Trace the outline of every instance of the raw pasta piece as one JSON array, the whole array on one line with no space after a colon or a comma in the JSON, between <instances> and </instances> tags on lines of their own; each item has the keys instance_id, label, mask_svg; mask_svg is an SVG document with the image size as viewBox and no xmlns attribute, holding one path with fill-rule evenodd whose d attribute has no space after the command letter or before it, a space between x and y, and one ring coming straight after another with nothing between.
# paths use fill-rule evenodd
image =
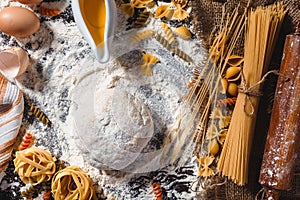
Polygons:
<instances>
[{"instance_id":1,"label":"raw pasta piece","mask_svg":"<svg viewBox=\"0 0 300 200\"><path fill-rule=\"evenodd\" d=\"M152 65L156 64L159 61L158 58L153 55L152 54L143 52L143 59L144 63L141 67L141 72L145 75L152 75L153 71L152 73Z\"/></svg>"},{"instance_id":2,"label":"raw pasta piece","mask_svg":"<svg viewBox=\"0 0 300 200\"><path fill-rule=\"evenodd\" d=\"M144 30L146 31L139 32L134 36L131 38L131 41L134 43L136 43L145 39L152 37L154 35L154 31L150 30Z\"/></svg>"},{"instance_id":3,"label":"raw pasta piece","mask_svg":"<svg viewBox=\"0 0 300 200\"><path fill-rule=\"evenodd\" d=\"M163 196L161 186L159 183L152 183L153 192L156 200L162 200Z\"/></svg>"},{"instance_id":4,"label":"raw pasta piece","mask_svg":"<svg viewBox=\"0 0 300 200\"><path fill-rule=\"evenodd\" d=\"M229 64L231 66L239 66L244 62L244 58L240 56L236 55L231 55L228 59L227 64Z\"/></svg>"},{"instance_id":5,"label":"raw pasta piece","mask_svg":"<svg viewBox=\"0 0 300 200\"><path fill-rule=\"evenodd\" d=\"M173 5L177 8L183 8L187 5L188 1L189 0L173 0L171 1Z\"/></svg>"},{"instance_id":6,"label":"raw pasta piece","mask_svg":"<svg viewBox=\"0 0 300 200\"><path fill-rule=\"evenodd\" d=\"M55 200L71 200L75 199L80 200L97 200L97 198L93 187L93 183L90 177L78 167L76 166L71 166L57 172L54 176L52 180L51 189Z\"/></svg>"},{"instance_id":7,"label":"raw pasta piece","mask_svg":"<svg viewBox=\"0 0 300 200\"><path fill-rule=\"evenodd\" d=\"M174 12L173 17L179 21L182 21L189 17L189 13L185 10L181 8L178 9L174 11L176 12Z\"/></svg>"},{"instance_id":8,"label":"raw pasta piece","mask_svg":"<svg viewBox=\"0 0 300 200\"><path fill-rule=\"evenodd\" d=\"M31 105L29 112L32 112L39 120L40 121L44 124L47 125L51 125L51 121L48 118L44 112L42 112L40 108L35 105Z\"/></svg>"},{"instance_id":9,"label":"raw pasta piece","mask_svg":"<svg viewBox=\"0 0 300 200\"><path fill-rule=\"evenodd\" d=\"M175 42L175 38L173 33L171 29L166 23L162 22L161 25L161 26L163 29L166 36L167 41L171 44L174 42Z\"/></svg>"},{"instance_id":10,"label":"raw pasta piece","mask_svg":"<svg viewBox=\"0 0 300 200\"><path fill-rule=\"evenodd\" d=\"M41 6L38 11L40 14L50 17L58 15L61 13L61 10L57 9L48 8L44 6Z\"/></svg>"},{"instance_id":11,"label":"raw pasta piece","mask_svg":"<svg viewBox=\"0 0 300 200\"><path fill-rule=\"evenodd\" d=\"M199 158L197 158L197 160L199 164L200 170L199 168L198 174L199 176L206 177L212 176L214 173L214 172L210 167L210 166L213 162L214 161L214 157L208 156L203 156Z\"/></svg>"},{"instance_id":12,"label":"raw pasta piece","mask_svg":"<svg viewBox=\"0 0 300 200\"><path fill-rule=\"evenodd\" d=\"M16 157L14 160L15 170L18 174L23 182L27 184L37 185L38 184L44 182L49 181L54 173L55 173L56 167L55 163L56 159L57 158L53 157L49 151L38 148L31 147L22 151L17 151L16 153Z\"/></svg>"},{"instance_id":13,"label":"raw pasta piece","mask_svg":"<svg viewBox=\"0 0 300 200\"><path fill-rule=\"evenodd\" d=\"M215 124L211 124L208 129L207 131L206 138L206 139L210 140L208 139L213 139L217 137L218 135L218 130Z\"/></svg>"},{"instance_id":14,"label":"raw pasta piece","mask_svg":"<svg viewBox=\"0 0 300 200\"><path fill-rule=\"evenodd\" d=\"M129 15L131 18L134 14L134 5L131 3L123 3L125 4L121 4L121 8L125 14Z\"/></svg>"},{"instance_id":15,"label":"raw pasta piece","mask_svg":"<svg viewBox=\"0 0 300 200\"><path fill-rule=\"evenodd\" d=\"M135 28L139 28L143 27L146 23L150 15L150 12L148 11L143 11L137 18L133 26Z\"/></svg>"},{"instance_id":16,"label":"raw pasta piece","mask_svg":"<svg viewBox=\"0 0 300 200\"><path fill-rule=\"evenodd\" d=\"M32 144L34 140L34 138L32 134L27 132L24 136L21 143L18 148L20 150L24 150L30 147Z\"/></svg>"},{"instance_id":17,"label":"raw pasta piece","mask_svg":"<svg viewBox=\"0 0 300 200\"><path fill-rule=\"evenodd\" d=\"M173 9L170 8L170 5L162 5L160 6L156 9L155 19L156 18L161 18L165 17L169 19L170 18L172 17L173 13Z\"/></svg>"},{"instance_id":18,"label":"raw pasta piece","mask_svg":"<svg viewBox=\"0 0 300 200\"><path fill-rule=\"evenodd\" d=\"M135 2L134 7L137 8L145 8L148 4L152 2L154 0L135 0Z\"/></svg>"},{"instance_id":19,"label":"raw pasta piece","mask_svg":"<svg viewBox=\"0 0 300 200\"><path fill-rule=\"evenodd\" d=\"M181 26L177 28L175 28L173 29L174 33L181 38L186 40L191 39L192 35L188 28L185 26Z\"/></svg>"}]
</instances>

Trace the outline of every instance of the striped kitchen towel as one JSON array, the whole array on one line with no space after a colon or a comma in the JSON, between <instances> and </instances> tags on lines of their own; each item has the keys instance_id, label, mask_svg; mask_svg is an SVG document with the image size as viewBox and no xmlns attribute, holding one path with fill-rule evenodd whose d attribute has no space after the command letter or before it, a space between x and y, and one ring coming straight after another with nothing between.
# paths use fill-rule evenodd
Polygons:
<instances>
[{"instance_id":1,"label":"striped kitchen towel","mask_svg":"<svg viewBox=\"0 0 300 200\"><path fill-rule=\"evenodd\" d=\"M17 86L10 82L0 73L0 172L4 171L11 157L11 155L18 133L19 129L21 125L24 108L24 102L22 93Z\"/></svg>"}]
</instances>

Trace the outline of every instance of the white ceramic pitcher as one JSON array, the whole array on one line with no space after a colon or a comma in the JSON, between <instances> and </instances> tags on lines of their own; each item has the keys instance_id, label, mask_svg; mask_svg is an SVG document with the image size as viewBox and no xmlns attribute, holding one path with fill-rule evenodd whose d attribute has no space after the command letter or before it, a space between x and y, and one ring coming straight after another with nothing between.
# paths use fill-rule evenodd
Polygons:
<instances>
[{"instance_id":1,"label":"white ceramic pitcher","mask_svg":"<svg viewBox=\"0 0 300 200\"><path fill-rule=\"evenodd\" d=\"M116 22L116 6L114 0L72 0L72 8L74 17L78 27L85 39L89 44L95 54L97 60L101 63L105 63L109 61L110 55L110 49L113 38L115 22Z\"/></svg>"}]
</instances>

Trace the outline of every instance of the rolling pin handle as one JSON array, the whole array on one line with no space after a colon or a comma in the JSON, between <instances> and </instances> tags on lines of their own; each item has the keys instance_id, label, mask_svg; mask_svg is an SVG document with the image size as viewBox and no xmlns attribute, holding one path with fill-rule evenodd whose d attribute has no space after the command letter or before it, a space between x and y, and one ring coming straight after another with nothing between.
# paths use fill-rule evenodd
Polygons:
<instances>
[{"instance_id":1,"label":"rolling pin handle","mask_svg":"<svg viewBox=\"0 0 300 200\"><path fill-rule=\"evenodd\" d=\"M295 33L293 34L297 35L300 35L300 23L296 26Z\"/></svg>"}]
</instances>

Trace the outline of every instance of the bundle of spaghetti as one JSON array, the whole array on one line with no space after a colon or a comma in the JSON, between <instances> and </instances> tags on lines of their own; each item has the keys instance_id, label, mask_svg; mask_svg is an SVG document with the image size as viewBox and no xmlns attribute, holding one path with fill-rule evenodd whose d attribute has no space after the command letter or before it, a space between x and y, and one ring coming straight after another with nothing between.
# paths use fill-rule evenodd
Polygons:
<instances>
[{"instance_id":1,"label":"bundle of spaghetti","mask_svg":"<svg viewBox=\"0 0 300 200\"><path fill-rule=\"evenodd\" d=\"M90 199L96 200L97 198L93 187L93 183L90 177L78 167L74 166L71 166L57 172L53 177L51 186L54 199L59 200L71 200L75 199L82 200L92 200Z\"/></svg>"},{"instance_id":2,"label":"bundle of spaghetti","mask_svg":"<svg viewBox=\"0 0 300 200\"><path fill-rule=\"evenodd\" d=\"M14 160L15 170L18 174L23 182L27 184L37 185L38 184L49 181L54 173L55 173L56 168L55 163L56 158L52 156L50 152L49 151L38 148L31 147L22 151L17 151L16 153L16 157Z\"/></svg>"},{"instance_id":3,"label":"bundle of spaghetti","mask_svg":"<svg viewBox=\"0 0 300 200\"><path fill-rule=\"evenodd\" d=\"M261 94L260 90L267 70L278 33L286 12L283 3L278 3L265 7L258 7L249 11L246 31L244 53L244 66L242 72L242 80L235 107L233 112L230 126L227 135L223 149L221 153L217 168L223 176L227 176L236 183L240 185L247 183L248 175L248 164L252 142L252 136L254 131L259 98Z\"/></svg>"},{"instance_id":4,"label":"bundle of spaghetti","mask_svg":"<svg viewBox=\"0 0 300 200\"><path fill-rule=\"evenodd\" d=\"M191 109L191 115L184 115L180 120L188 122L184 127L180 127L181 131L177 134L172 134L172 130L170 131L171 137L176 147L171 156L171 161L174 162L181 154L181 159L179 165L184 163L190 156L187 156L192 149L193 154L198 154L201 150L203 146L205 137L205 130L209 119L209 115L211 107L217 100L218 92L218 85L220 84L221 76L220 76L225 70L226 64L230 55L232 55L237 38L241 35L244 24L245 15L240 15L237 7L231 16L224 16L225 24L223 22L219 37L217 37L212 48L212 52L219 51L218 55L211 53L204 66L197 66L199 70L195 70L194 75L193 84L188 93L186 99ZM225 43L228 44L228 48L224 48ZM184 149L183 154L178 153ZM197 130L193 130L195 126Z\"/></svg>"}]
</instances>

